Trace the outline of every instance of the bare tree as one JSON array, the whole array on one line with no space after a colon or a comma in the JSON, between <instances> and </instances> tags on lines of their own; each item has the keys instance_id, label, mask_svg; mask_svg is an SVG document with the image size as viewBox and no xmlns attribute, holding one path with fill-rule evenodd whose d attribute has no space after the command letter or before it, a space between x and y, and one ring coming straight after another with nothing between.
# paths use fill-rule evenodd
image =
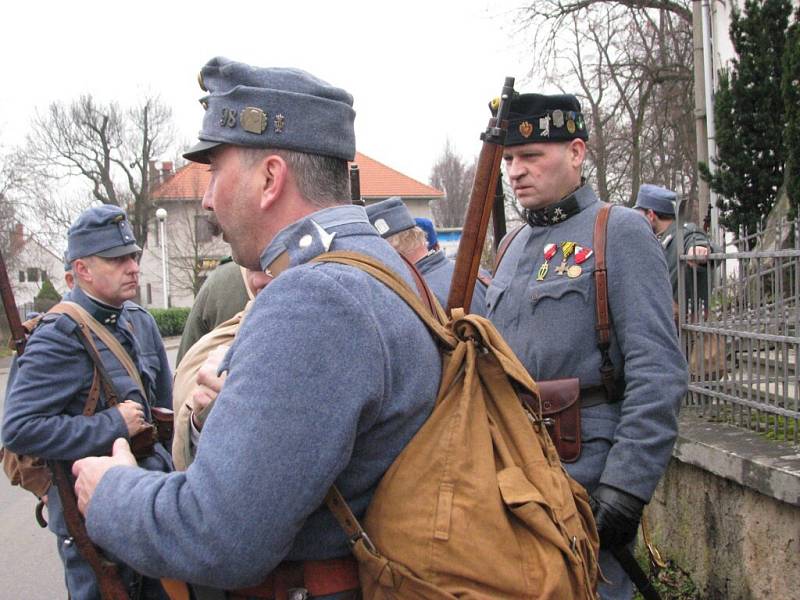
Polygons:
<instances>
[{"instance_id":1,"label":"bare tree","mask_svg":"<svg viewBox=\"0 0 800 600\"><path fill-rule=\"evenodd\" d=\"M206 260L219 258L219 243L214 239L221 233L213 218L213 214L203 209L199 202L193 201L171 210L170 235L168 239L168 253L172 283L175 289L191 292L193 296L197 295L207 273L215 264L205 264ZM160 258L160 249L152 248L154 254Z\"/></svg>"},{"instance_id":2,"label":"bare tree","mask_svg":"<svg viewBox=\"0 0 800 600\"><path fill-rule=\"evenodd\" d=\"M521 10L525 32L532 34L531 43L537 60L530 73L542 71L547 75L537 77L554 83L563 90L578 92L591 129L586 174L594 181L601 199L632 204L640 184L646 181L667 185L685 194L696 194L696 151L693 132L691 11L688 0L540 0Z\"/></svg>"},{"instance_id":3,"label":"bare tree","mask_svg":"<svg viewBox=\"0 0 800 600\"><path fill-rule=\"evenodd\" d=\"M85 95L68 105L61 102L52 103L45 114L36 114L23 153L27 170L31 180L42 182L58 182L79 177L91 185L91 197L100 202L121 206L127 210L137 239L142 246L147 243L148 224L152 216L151 188L155 160L166 151L172 142L171 110L163 105L157 97L148 97L132 108L124 110L113 102L107 104L97 103L91 95ZM30 194L42 201L41 194Z\"/></svg>"},{"instance_id":4,"label":"bare tree","mask_svg":"<svg viewBox=\"0 0 800 600\"><path fill-rule=\"evenodd\" d=\"M432 211L437 223L441 227L459 227L463 225L465 214L469 200L475 171L475 164L468 166L462 158L454 151L449 140L447 140L441 154L432 168L429 182L431 186L444 191L445 197L438 200L432 205Z\"/></svg>"}]
</instances>

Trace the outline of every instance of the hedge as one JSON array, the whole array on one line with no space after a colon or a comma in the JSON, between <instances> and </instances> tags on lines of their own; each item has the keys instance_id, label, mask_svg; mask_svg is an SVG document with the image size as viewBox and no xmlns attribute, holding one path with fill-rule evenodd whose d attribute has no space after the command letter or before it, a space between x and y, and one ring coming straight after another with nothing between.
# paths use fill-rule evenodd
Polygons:
<instances>
[{"instance_id":1,"label":"hedge","mask_svg":"<svg viewBox=\"0 0 800 600\"><path fill-rule=\"evenodd\" d=\"M188 316L191 308L170 308L168 309L149 309L157 324L159 331L163 337L178 336L182 334Z\"/></svg>"}]
</instances>

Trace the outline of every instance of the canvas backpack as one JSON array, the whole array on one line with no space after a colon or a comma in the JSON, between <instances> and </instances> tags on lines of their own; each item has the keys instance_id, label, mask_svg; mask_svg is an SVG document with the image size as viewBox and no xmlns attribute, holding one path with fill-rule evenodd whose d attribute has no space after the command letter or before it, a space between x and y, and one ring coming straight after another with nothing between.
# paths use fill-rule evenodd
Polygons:
<instances>
[{"instance_id":1,"label":"canvas backpack","mask_svg":"<svg viewBox=\"0 0 800 600\"><path fill-rule=\"evenodd\" d=\"M424 600L537 598L546 599L597 599L599 540L585 489L567 475L542 422L541 410L531 409L519 400L518 391L539 398L536 384L489 320L457 309L449 322L435 299L432 313L404 281L382 264L366 256L349 252L333 252L317 257L316 261L341 263L364 270L398 293L428 327L441 349L443 368L438 396L430 417L386 472L377 488L362 524L358 522L334 485L325 500L349 537L359 566L359 577L364 600Z\"/></svg>"}]
</instances>

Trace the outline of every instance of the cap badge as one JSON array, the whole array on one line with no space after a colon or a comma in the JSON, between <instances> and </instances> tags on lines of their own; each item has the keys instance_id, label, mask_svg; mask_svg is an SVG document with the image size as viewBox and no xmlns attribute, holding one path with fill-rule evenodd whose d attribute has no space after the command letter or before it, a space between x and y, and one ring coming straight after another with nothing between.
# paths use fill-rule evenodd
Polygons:
<instances>
[{"instance_id":1,"label":"cap badge","mask_svg":"<svg viewBox=\"0 0 800 600\"><path fill-rule=\"evenodd\" d=\"M527 121L523 121L519 126L519 132L524 138L528 138L533 132L533 125Z\"/></svg>"},{"instance_id":2,"label":"cap badge","mask_svg":"<svg viewBox=\"0 0 800 600\"><path fill-rule=\"evenodd\" d=\"M566 125L567 130L570 134L574 134L576 130L576 126L574 121L572 119L568 119L570 120L567 120Z\"/></svg>"},{"instance_id":3,"label":"cap badge","mask_svg":"<svg viewBox=\"0 0 800 600\"><path fill-rule=\"evenodd\" d=\"M241 111L240 118L240 122L243 129L248 132L260 135L267 129L268 117L266 113L260 109L255 107L246 107Z\"/></svg>"},{"instance_id":4,"label":"cap badge","mask_svg":"<svg viewBox=\"0 0 800 600\"><path fill-rule=\"evenodd\" d=\"M125 216L121 214L117 214L112 220L113 223L119 223L125 219Z\"/></svg>"},{"instance_id":5,"label":"cap badge","mask_svg":"<svg viewBox=\"0 0 800 600\"><path fill-rule=\"evenodd\" d=\"M383 219L377 219L374 224L375 229L382 235L386 233L390 228L387 222Z\"/></svg>"},{"instance_id":6,"label":"cap badge","mask_svg":"<svg viewBox=\"0 0 800 600\"><path fill-rule=\"evenodd\" d=\"M197 76L198 80L199 87L200 87L202 91L207 92L208 90L204 82L202 71L200 71Z\"/></svg>"},{"instance_id":7,"label":"cap badge","mask_svg":"<svg viewBox=\"0 0 800 600\"><path fill-rule=\"evenodd\" d=\"M556 128L560 128L564 126L564 113L559 109L557 109L552 112L552 116L553 124Z\"/></svg>"},{"instance_id":8,"label":"cap badge","mask_svg":"<svg viewBox=\"0 0 800 600\"><path fill-rule=\"evenodd\" d=\"M222 110L222 116L219 122L219 126L232 128L236 126L237 118L235 109L224 107Z\"/></svg>"},{"instance_id":9,"label":"cap badge","mask_svg":"<svg viewBox=\"0 0 800 600\"><path fill-rule=\"evenodd\" d=\"M277 114L274 118L274 130L276 134L282 134L284 129L285 123L285 117L281 114Z\"/></svg>"},{"instance_id":10,"label":"cap badge","mask_svg":"<svg viewBox=\"0 0 800 600\"><path fill-rule=\"evenodd\" d=\"M551 116L547 115L539 119L539 123L540 135L543 137L549 137L550 131L549 132L550 126L550 117Z\"/></svg>"}]
</instances>

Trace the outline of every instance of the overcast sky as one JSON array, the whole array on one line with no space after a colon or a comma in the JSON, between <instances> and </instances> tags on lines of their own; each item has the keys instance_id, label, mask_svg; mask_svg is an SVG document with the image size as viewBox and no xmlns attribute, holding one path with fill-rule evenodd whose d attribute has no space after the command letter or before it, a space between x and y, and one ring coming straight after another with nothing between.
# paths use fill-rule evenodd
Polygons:
<instances>
[{"instance_id":1,"label":"overcast sky","mask_svg":"<svg viewBox=\"0 0 800 600\"><path fill-rule=\"evenodd\" d=\"M407 0L403 2L353 1L234 2L230 0L181 2L94 2L4 2L0 12L0 45L4 75L0 90L0 146L6 148L22 142L35 109L44 110L54 100L71 101L85 92L124 104L148 92L156 92L173 111L180 140L194 141L202 118L196 74L209 58L219 55L261 66L300 67L350 92L355 97L357 148L362 152L426 183L432 166L448 137L460 154L471 159L480 149L479 135L488 121L487 101L499 93L505 76L517 76L517 89L535 91L525 78L532 61L525 39L515 32L515 9L525 0Z\"/></svg>"}]
</instances>

